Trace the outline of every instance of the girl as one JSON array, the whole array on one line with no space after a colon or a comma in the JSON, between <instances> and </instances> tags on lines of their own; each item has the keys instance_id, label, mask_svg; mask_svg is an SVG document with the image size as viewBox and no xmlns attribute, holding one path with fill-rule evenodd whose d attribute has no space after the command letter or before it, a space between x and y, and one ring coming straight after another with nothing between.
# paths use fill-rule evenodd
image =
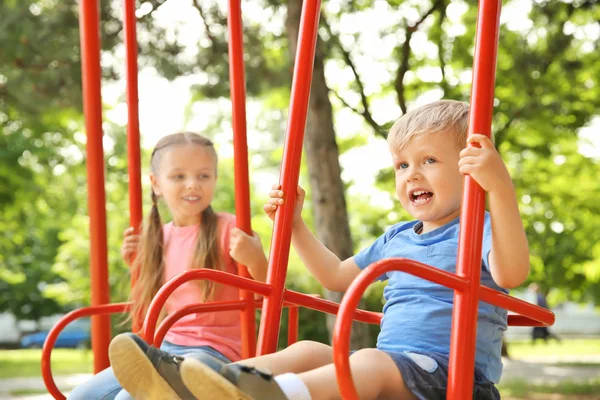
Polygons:
<instances>
[{"instance_id":1,"label":"girl","mask_svg":"<svg viewBox=\"0 0 600 400\"><path fill-rule=\"evenodd\" d=\"M150 163L152 208L140 238L131 227L125 231L121 253L126 262L137 252L132 268L138 279L132 293L133 304L131 316L145 315L152 299L163 284L175 276L191 268L208 268L234 273L238 272L236 262L246 265L254 279L264 281L266 277L267 261L258 235L249 236L235 227L235 216L227 213L215 213L211 206L217 179L217 156L212 141L197 134L185 132L169 135L159 141L153 151ZM239 311L190 314L177 321L167 334L160 349L175 355L192 357L196 354L208 353L222 360L234 361L241 359L241 336ZM171 313L183 306L208 300L225 301L238 299L238 289L205 281L193 281L180 286L166 302L163 313ZM89 381L73 390L68 399L130 399L131 397L119 384L111 367L96 375ZM164 357L162 350L146 346L147 353L153 360L152 367L162 374L178 375L178 367L173 357ZM162 197L173 219L170 223L162 224L157 205ZM180 398L194 398L182 385L172 388Z\"/></svg>"}]
</instances>

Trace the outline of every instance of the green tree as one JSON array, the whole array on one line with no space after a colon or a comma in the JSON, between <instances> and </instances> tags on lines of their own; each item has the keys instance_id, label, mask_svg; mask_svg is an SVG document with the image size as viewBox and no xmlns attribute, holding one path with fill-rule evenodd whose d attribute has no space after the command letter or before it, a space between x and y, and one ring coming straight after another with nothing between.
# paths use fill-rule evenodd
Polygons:
<instances>
[{"instance_id":1,"label":"green tree","mask_svg":"<svg viewBox=\"0 0 600 400\"><path fill-rule=\"evenodd\" d=\"M577 150L581 140L577 134L600 110L598 47L597 22L600 15L600 6L594 1L550 1L532 2L530 10L517 9L517 2L505 2L505 11L513 15L527 13L522 25L514 24L511 17L502 20L499 46L493 131L497 147L507 163L518 191L522 213L530 243L532 266L531 280L538 281L544 289L558 288L564 297L582 301L589 299L600 300L600 263L597 244L600 238L596 206L589 196L599 191L600 184L594 177L600 163L598 158L586 157ZM477 8L464 2L438 0L428 2L388 1L390 9L398 8L404 11L396 23L375 27L383 43L393 43L393 57L382 60L391 79L372 95L365 90L366 75L360 75L361 66L353 60L361 54L361 45L350 49L343 45L339 34L329 26L327 30L333 50L330 56L345 63L353 74L346 87L336 88L334 94L344 107L348 107L361 116L376 135L380 135L389 121L378 122L373 116L372 102L394 94L401 113L420 101L422 95L468 100L470 91L470 72L475 33ZM363 12L375 3L359 6L350 1L348 7L340 9L337 18L348 12ZM380 173L378 186L393 189L391 169ZM345 92L359 92L354 102L346 100ZM361 37L373 32L354 33L355 43L360 43ZM383 229L389 222L384 219L377 224Z\"/></svg>"}]
</instances>

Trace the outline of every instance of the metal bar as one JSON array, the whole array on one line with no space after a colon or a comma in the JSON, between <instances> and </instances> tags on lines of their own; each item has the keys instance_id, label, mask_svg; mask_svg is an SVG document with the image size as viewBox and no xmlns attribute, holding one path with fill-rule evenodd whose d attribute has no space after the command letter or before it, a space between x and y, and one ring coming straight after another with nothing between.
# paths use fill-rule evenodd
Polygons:
<instances>
[{"instance_id":1,"label":"metal bar","mask_svg":"<svg viewBox=\"0 0 600 400\"><path fill-rule=\"evenodd\" d=\"M142 198L141 175L140 139L139 118L138 76L135 0L123 0L124 11L123 24L126 59L126 93L128 112L127 135L128 173L130 224L138 234L142 221ZM132 327L133 332L139 332L142 326L143 316L133 316ZM131 288L133 288L137 279L137 275L131 275ZM130 261L134 262L135 254Z\"/></svg>"},{"instance_id":2,"label":"metal bar","mask_svg":"<svg viewBox=\"0 0 600 400\"><path fill-rule=\"evenodd\" d=\"M239 310L243 310L246 306L246 302L243 300L235 300L237 301L221 302L213 302L189 305L181 308L170 314L161 322L154 336L152 343L155 347L160 347L168 331L172 326L175 323L181 318L191 313L212 312Z\"/></svg>"},{"instance_id":3,"label":"metal bar","mask_svg":"<svg viewBox=\"0 0 600 400\"><path fill-rule=\"evenodd\" d=\"M44 383L50 395L59 400L67 399L59 390L53 378L51 370L51 354L55 343L59 335L68 324L77 319L85 316L109 314L127 312L132 304L129 303L118 303L98 306L92 306L72 311L63 316L53 327L48 334L43 346L41 360L41 371Z\"/></svg>"},{"instance_id":4,"label":"metal bar","mask_svg":"<svg viewBox=\"0 0 600 400\"><path fill-rule=\"evenodd\" d=\"M142 332L142 338L148 343L153 343L158 319L161 310L169 296L176 288L189 281L204 279L223 284L232 286L265 296L271 295L271 287L266 284L226 272L207 269L196 269L181 273L171 279L161 287L153 299L146 314Z\"/></svg>"},{"instance_id":5,"label":"metal bar","mask_svg":"<svg viewBox=\"0 0 600 400\"><path fill-rule=\"evenodd\" d=\"M537 306L484 286L480 286L479 291L479 299L483 301L519 314L509 316L509 325L526 326L550 326L554 324L555 318L554 313L544 308Z\"/></svg>"},{"instance_id":6,"label":"metal bar","mask_svg":"<svg viewBox=\"0 0 600 400\"><path fill-rule=\"evenodd\" d=\"M333 315L337 315L339 311L339 304L328 300L322 299L309 295L292 291L286 289L284 293L284 305L287 303L319 311ZM354 318L356 321L373 324L379 324L382 316L382 314L380 313L362 310L355 310L355 314Z\"/></svg>"},{"instance_id":7,"label":"metal bar","mask_svg":"<svg viewBox=\"0 0 600 400\"><path fill-rule=\"evenodd\" d=\"M520 315L508 315L507 321L509 326L517 326L528 327L541 326L539 327L548 326L552 325L542 322L538 321L532 318Z\"/></svg>"},{"instance_id":8,"label":"metal bar","mask_svg":"<svg viewBox=\"0 0 600 400\"><path fill-rule=\"evenodd\" d=\"M395 258L379 261L366 268L355 280L348 289L340 305L333 338L334 360L340 393L343 399L350 400L358 400L358 395L355 389L350 371L349 357L351 324L357 313L356 307L366 289L374 279L389 271L402 271L450 288L455 291L464 290L469 286L469 281L454 274L409 259ZM514 321L512 325L531 326L548 326L554 323L554 314L548 310L509 296L505 294L480 285L479 290L481 300L515 312L523 313L523 315L511 315L508 319Z\"/></svg>"},{"instance_id":9,"label":"metal bar","mask_svg":"<svg viewBox=\"0 0 600 400\"><path fill-rule=\"evenodd\" d=\"M361 273L352 283L346 292L341 303L333 335L334 361L336 368L336 374L341 396L345 400L359 400L351 374L349 357L351 324L358 303L367 287L378 277L389 271L395 270L408 273L455 290L465 290L468 286L467 280L449 272L412 260L400 258L394 258L379 261L364 269Z\"/></svg>"},{"instance_id":10,"label":"metal bar","mask_svg":"<svg viewBox=\"0 0 600 400\"><path fill-rule=\"evenodd\" d=\"M86 149L87 157L88 203L90 222L90 237L91 305L96 306L109 303L110 297L108 278L107 253L107 237L105 203L104 170L104 158L102 142L102 110L101 87L100 46L99 13L97 0L81 0L80 5L80 33L84 114L87 137ZM92 347L94 355L94 372L99 372L109 366L108 349L110 338L110 320L108 316L93 316L91 326Z\"/></svg>"},{"instance_id":11,"label":"metal bar","mask_svg":"<svg viewBox=\"0 0 600 400\"><path fill-rule=\"evenodd\" d=\"M455 292L451 336L447 399L467 399L472 397L476 342L479 284L480 280L482 241L484 220L485 192L470 176L466 176L464 185L457 264L457 275L468 278L470 285L467 290ZM469 136L475 133L490 136L492 115L501 0L480 0L474 56L469 127Z\"/></svg>"},{"instance_id":12,"label":"metal bar","mask_svg":"<svg viewBox=\"0 0 600 400\"><path fill-rule=\"evenodd\" d=\"M275 217L267 283L273 287L273 293L271 297L265 298L261 318L257 356L275 352L277 348L284 288L290 249L292 224L302 151L302 147L308 109L308 104L313 71L314 58L320 9L320 0L304 0L302 10L292 89L289 118L281 172L281 183L286 197L286 201L277 213Z\"/></svg>"},{"instance_id":13,"label":"metal bar","mask_svg":"<svg viewBox=\"0 0 600 400\"><path fill-rule=\"evenodd\" d=\"M237 227L252 236L250 213L250 205L248 159L246 115L246 103L243 37L241 10L241 0L229 0L228 24L229 34L229 61L230 94L232 105L232 116L234 155L234 168L236 223ZM240 290L240 298L244 300L246 305L241 314L242 350L243 358L248 358L256 355L256 332L255 311L253 303L253 294L249 292ZM238 265L238 275L244 277L251 278L246 266Z\"/></svg>"}]
</instances>

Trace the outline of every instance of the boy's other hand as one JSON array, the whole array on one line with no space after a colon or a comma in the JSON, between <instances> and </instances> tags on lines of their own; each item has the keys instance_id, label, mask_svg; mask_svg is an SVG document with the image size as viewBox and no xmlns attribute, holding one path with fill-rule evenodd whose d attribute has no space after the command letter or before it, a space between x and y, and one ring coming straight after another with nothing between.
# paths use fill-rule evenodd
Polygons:
<instances>
[{"instance_id":1,"label":"boy's other hand","mask_svg":"<svg viewBox=\"0 0 600 400\"><path fill-rule=\"evenodd\" d=\"M250 268L262 265L266 263L266 258L259 235L255 232L250 236L240 229L236 227L231 230L229 249L230 256L237 262Z\"/></svg>"},{"instance_id":2,"label":"boy's other hand","mask_svg":"<svg viewBox=\"0 0 600 400\"><path fill-rule=\"evenodd\" d=\"M140 240L140 235L136 234L134 227L130 227L125 230L123 235L124 237L121 248L121 255L123 259L128 266L131 266L132 259L136 252L137 252Z\"/></svg>"},{"instance_id":3,"label":"boy's other hand","mask_svg":"<svg viewBox=\"0 0 600 400\"><path fill-rule=\"evenodd\" d=\"M264 210L268 217L272 220L274 220L276 212L280 206L284 204L284 193L281 189L281 184L274 184L271 191L269 193L269 198L268 203L263 206ZM305 196L305 192L298 184L297 189L297 193L295 205L293 226L297 226L297 222L301 220L301 213Z\"/></svg>"},{"instance_id":4,"label":"boy's other hand","mask_svg":"<svg viewBox=\"0 0 600 400\"><path fill-rule=\"evenodd\" d=\"M460 152L459 170L462 174L471 176L486 192L490 193L513 186L512 181L504 163L491 141L487 136L480 134L473 134L468 138L467 147Z\"/></svg>"}]
</instances>

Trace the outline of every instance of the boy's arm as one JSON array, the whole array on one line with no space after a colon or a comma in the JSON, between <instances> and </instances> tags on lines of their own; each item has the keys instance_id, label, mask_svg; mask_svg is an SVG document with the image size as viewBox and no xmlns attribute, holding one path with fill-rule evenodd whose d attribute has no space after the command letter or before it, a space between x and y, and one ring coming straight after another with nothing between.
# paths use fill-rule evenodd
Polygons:
<instances>
[{"instance_id":1,"label":"boy's arm","mask_svg":"<svg viewBox=\"0 0 600 400\"><path fill-rule=\"evenodd\" d=\"M303 262L315 278L326 288L333 291L345 291L356 276L360 273L360 269L355 262L353 257L343 261L327 248L313 235L304 222L301 215L305 194L304 190L298 185L294 216L292 234L292 244ZM272 190L270 191L268 204L264 204L264 211L273 221L277 210L284 202L284 194L281 189L281 185L276 184L272 186Z\"/></svg>"},{"instance_id":2,"label":"boy's arm","mask_svg":"<svg viewBox=\"0 0 600 400\"><path fill-rule=\"evenodd\" d=\"M326 288L333 291L344 292L360 272L359 268L352 257L342 261L315 237L303 221L298 221L292 232L292 243L303 262L314 277Z\"/></svg>"},{"instance_id":3,"label":"boy's arm","mask_svg":"<svg viewBox=\"0 0 600 400\"><path fill-rule=\"evenodd\" d=\"M494 280L499 286L509 289L521 285L526 279L530 271L528 242L525 233L516 200L515 190L511 182L510 186L489 194L489 202L492 230L492 245L489 258L490 271Z\"/></svg>"},{"instance_id":4,"label":"boy's arm","mask_svg":"<svg viewBox=\"0 0 600 400\"><path fill-rule=\"evenodd\" d=\"M490 271L495 282L500 286L508 289L516 287L522 284L528 276L530 267L528 242L525 233L518 208L514 186L505 165L490 139L483 135L476 134L469 137L469 143L477 144L481 147L468 147L461 151L460 155L459 168L461 173L470 175L488 194L492 228L492 244L489 256Z\"/></svg>"}]
</instances>

